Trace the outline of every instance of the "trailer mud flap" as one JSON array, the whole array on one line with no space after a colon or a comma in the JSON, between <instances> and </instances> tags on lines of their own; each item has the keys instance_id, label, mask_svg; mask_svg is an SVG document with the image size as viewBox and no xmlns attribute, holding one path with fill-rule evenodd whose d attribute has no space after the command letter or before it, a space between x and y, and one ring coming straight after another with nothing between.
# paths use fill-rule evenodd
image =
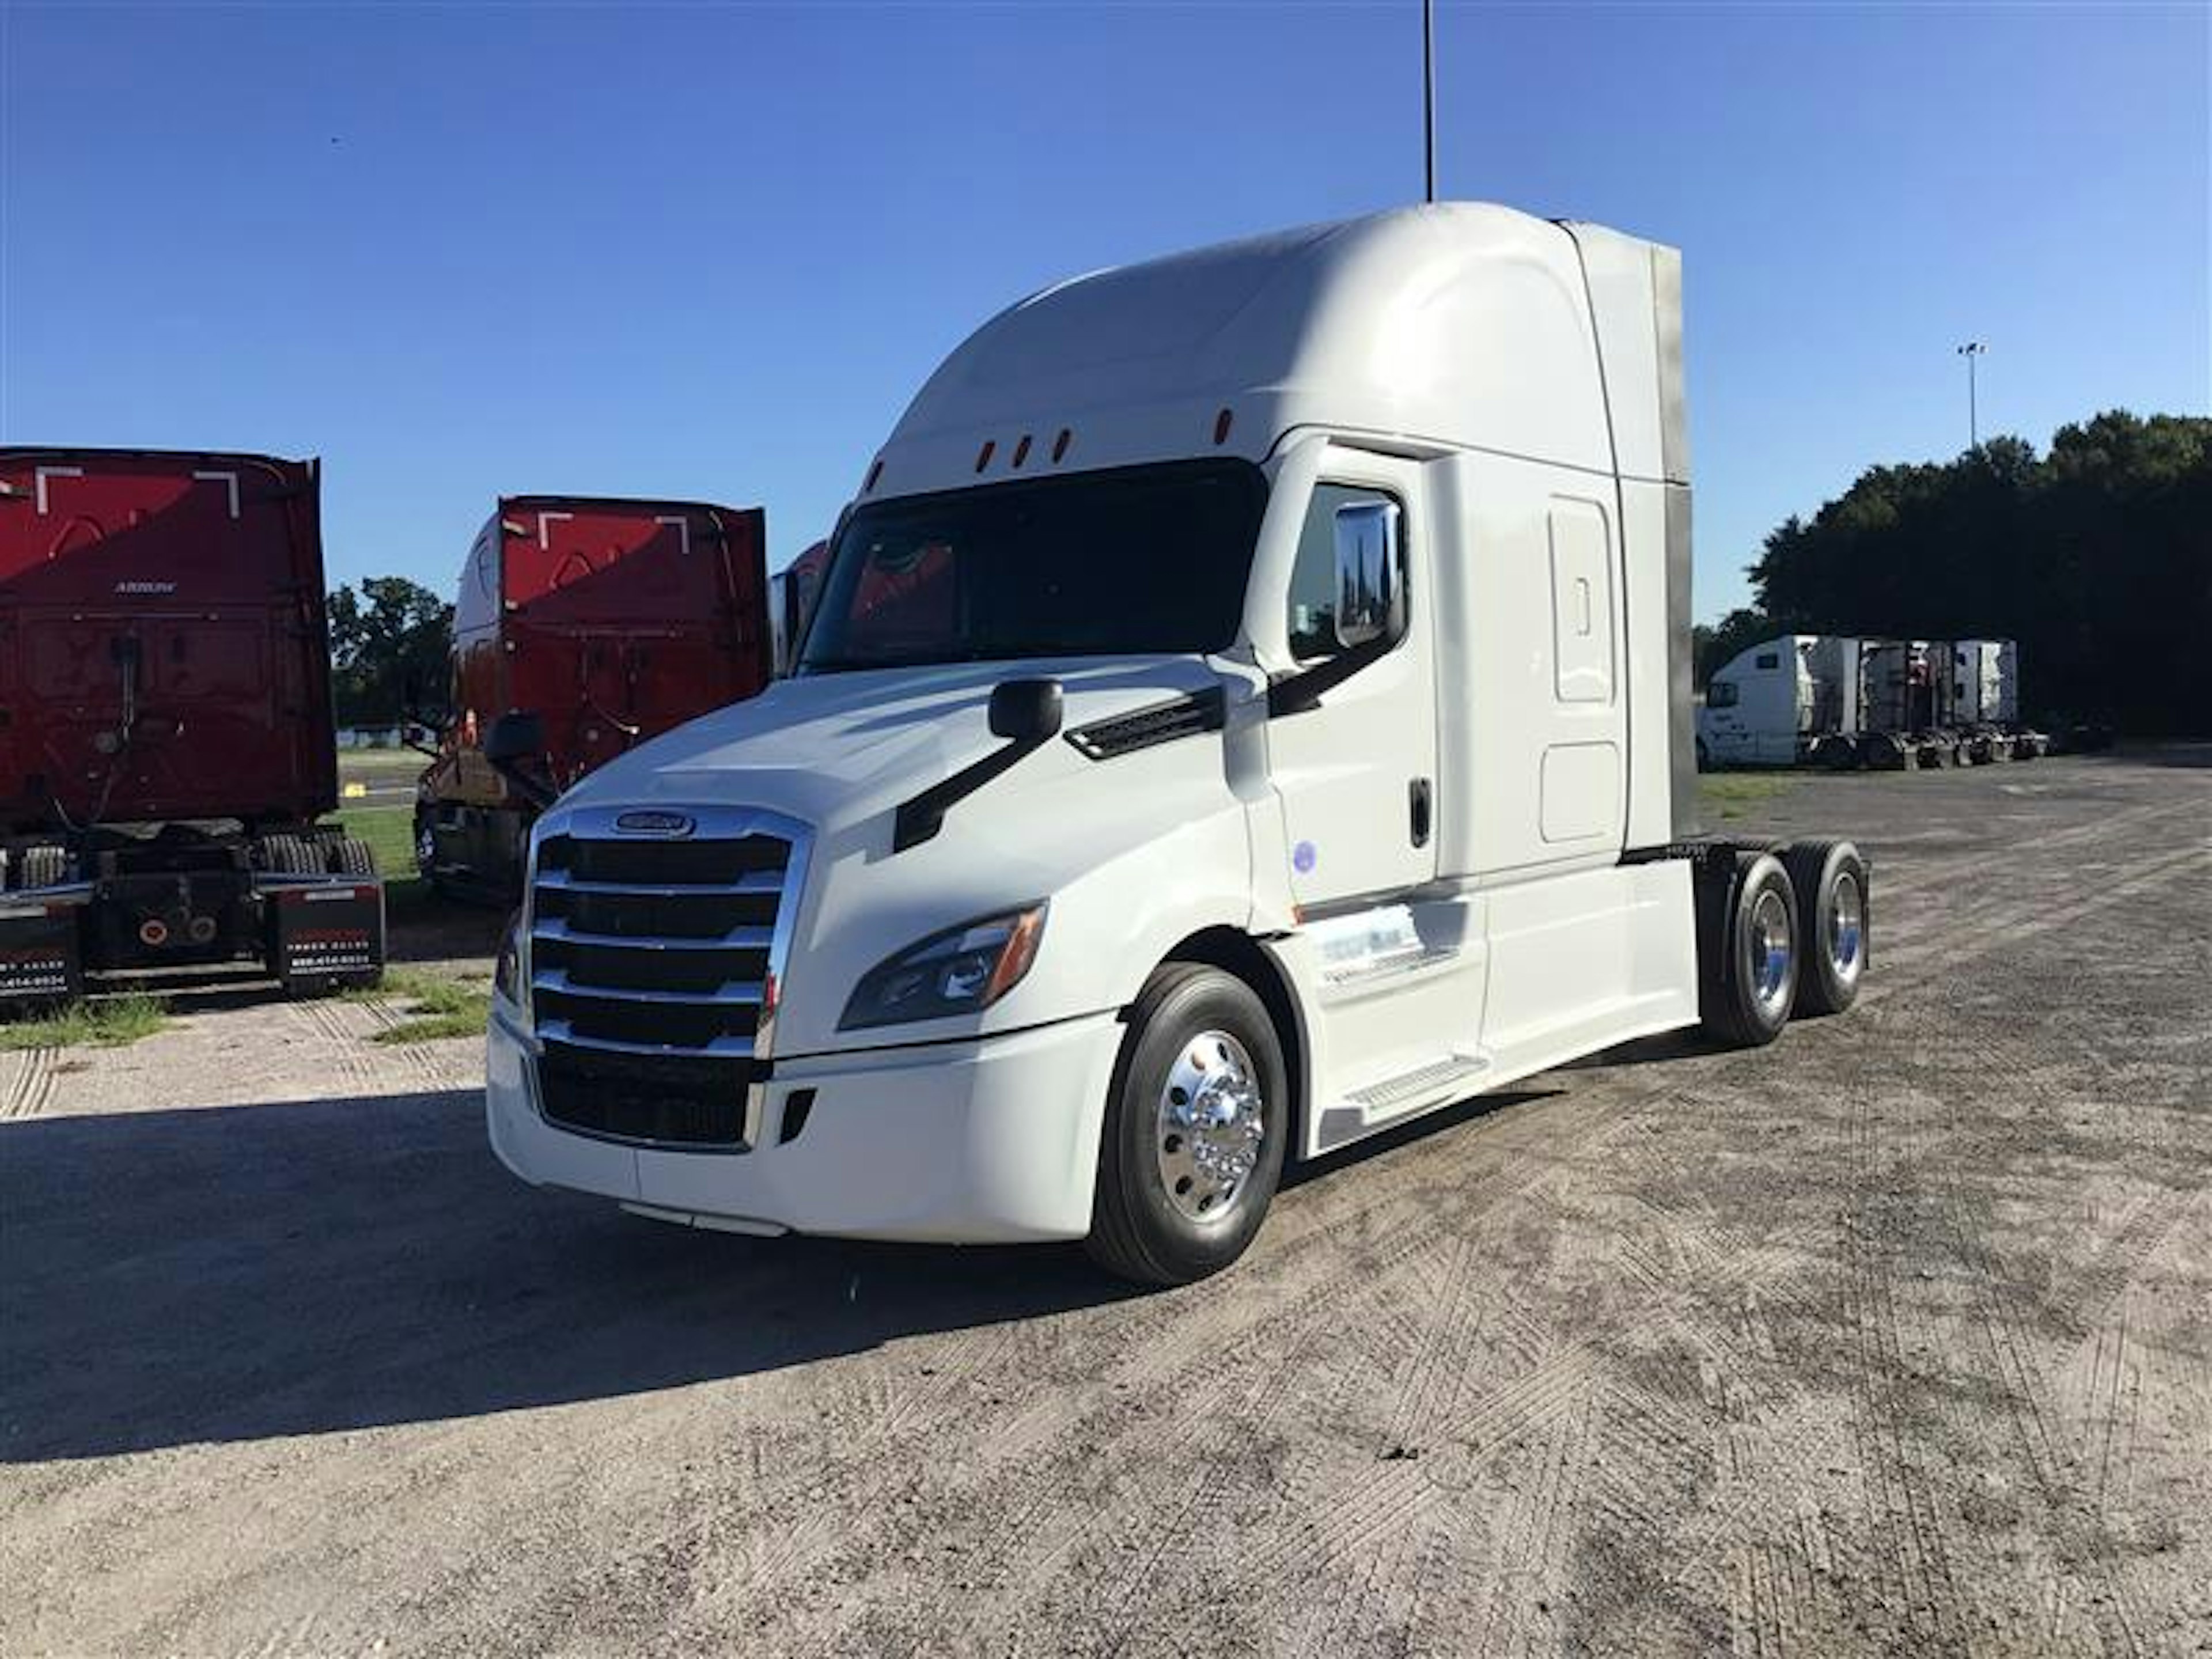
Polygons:
<instances>
[{"instance_id":1,"label":"trailer mud flap","mask_svg":"<svg viewBox=\"0 0 2212 1659\"><path fill-rule=\"evenodd\" d=\"M289 994L317 994L346 987L374 984L381 977L386 953L383 890L379 882L359 882L265 884L260 889L266 915L268 967Z\"/></svg>"},{"instance_id":2,"label":"trailer mud flap","mask_svg":"<svg viewBox=\"0 0 2212 1659\"><path fill-rule=\"evenodd\" d=\"M79 914L91 894L88 887L64 896L49 896L27 902L16 899L0 905L0 1006L72 1000L82 994L83 970Z\"/></svg>"}]
</instances>

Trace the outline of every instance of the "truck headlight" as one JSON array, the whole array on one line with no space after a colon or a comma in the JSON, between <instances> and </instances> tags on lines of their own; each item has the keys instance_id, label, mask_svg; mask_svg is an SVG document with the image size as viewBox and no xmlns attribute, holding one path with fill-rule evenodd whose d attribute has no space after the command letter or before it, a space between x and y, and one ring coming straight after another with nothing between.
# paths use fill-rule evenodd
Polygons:
<instances>
[{"instance_id":1,"label":"truck headlight","mask_svg":"<svg viewBox=\"0 0 2212 1659\"><path fill-rule=\"evenodd\" d=\"M522 929L524 923L524 914L519 908L510 917L504 930L495 960L494 983L496 993L512 1006L526 1012L530 1004L524 979Z\"/></svg>"},{"instance_id":2,"label":"truck headlight","mask_svg":"<svg viewBox=\"0 0 2212 1659\"><path fill-rule=\"evenodd\" d=\"M1041 902L932 935L880 964L861 978L840 1021L840 1030L852 1030L953 1016L988 1008L1021 981L1034 960L1046 917L1046 905Z\"/></svg>"}]
</instances>

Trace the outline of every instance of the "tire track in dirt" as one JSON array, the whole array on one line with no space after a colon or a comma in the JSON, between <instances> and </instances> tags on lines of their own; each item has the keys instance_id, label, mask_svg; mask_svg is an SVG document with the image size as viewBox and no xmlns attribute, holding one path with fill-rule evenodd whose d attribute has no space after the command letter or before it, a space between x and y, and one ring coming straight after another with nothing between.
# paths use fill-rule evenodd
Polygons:
<instances>
[{"instance_id":1,"label":"tire track in dirt","mask_svg":"<svg viewBox=\"0 0 2212 1659\"><path fill-rule=\"evenodd\" d=\"M321 999L303 999L287 1004L286 1014L310 1042L326 1051L341 1079L341 1093L370 1095L386 1091L387 1084L382 1069L368 1054L363 1037L343 1012L354 1006Z\"/></svg>"},{"instance_id":2,"label":"tire track in dirt","mask_svg":"<svg viewBox=\"0 0 2212 1659\"><path fill-rule=\"evenodd\" d=\"M1117 1389L1164 1389L1188 1400L1219 1371L1223 1340L1267 1340L1263 1328L1286 1305L1300 1310L1301 1320L1327 1316L1346 1301L1369 1297L1376 1284L1498 1207L1504 1197L1551 1178L1568 1152L1588 1153L1626 1131L1635 1110L1674 1093L1673 1084L1661 1081L1613 1101L1597 1090L1543 1104L1546 1123L1565 1133L1549 1136L1529 1130L1527 1145L1509 1146L1492 1170L1470 1181L1444 1178L1419 1188L1370 1182L1378 1197L1349 1214L1321 1200L1299 1206L1306 1224L1279 1239L1272 1221L1266 1255L1237 1273L1251 1280L1232 1328L1167 1314L1172 1297L1152 1299L1164 1328L1154 1340L1133 1333L1124 1349L1138 1356L1114 1376ZM1025 1513L1020 1489L1049 1472L1049 1454L1060 1449L1136 1467L1157 1424L1137 1424L1103 1443L1094 1434L1096 1410L1071 1421L1035 1407L988 1438L967 1500L985 1513ZM865 1526L844 1538L840 1553L896 1551L912 1541L895 1523L887 1537L880 1526ZM1050 1553L1055 1561L1113 1527L1124 1504L1080 1518L1077 1534ZM1382 1235L1381 1244L1361 1249L1351 1234L1358 1223ZM1008 1466L1018 1469L1014 1496L996 1490ZM798 1571L803 1561L787 1554L778 1560L781 1571ZM1384 1158L1419 1157L1419 1147L1400 1147Z\"/></svg>"},{"instance_id":3,"label":"tire track in dirt","mask_svg":"<svg viewBox=\"0 0 2212 1659\"><path fill-rule=\"evenodd\" d=\"M1316 1319L1370 1293L1374 1283L1497 1206L1504 1195L1546 1179L1569 1152L1587 1153L1626 1131L1635 1110L1675 1092L1663 1079L1620 1099L1596 1089L1542 1104L1546 1126L1560 1133L1523 1132L1528 1144L1509 1146L1491 1170L1470 1180L1442 1179L1418 1188L1370 1181L1376 1198L1348 1213L1322 1193L1273 1218L1261 1255L1234 1272L1243 1290L1225 1327L1219 1299L1203 1302L1211 1321L1193 1316L1189 1294L1152 1297L1124 1335L1124 1361L1110 1375L1116 1391L1165 1390L1187 1398L1218 1382L1224 1345L1267 1346L1271 1322L1279 1339L1285 1306ZM1056 1402L1032 1403L971 1448L979 1455L961 1473L967 1501L982 1513L1007 1514L1026 1510L1022 1489L1051 1476L1050 1454L1056 1449L1141 1466L1143 1448L1128 1443L1152 1436L1157 1425L1133 1425L1103 1442L1096 1437L1100 1407L1069 1416ZM855 1504L866 1517L831 1540L818 1528L772 1551L774 1571L790 1576L815 1570L831 1556L879 1555L909 1547L920 1519ZM872 1446L866 1452L841 1451L815 1486L823 1493L872 1479ZM996 1408L970 1402L951 1418L926 1425L933 1435L958 1434L973 1412ZM1352 1249L1352 1231L1363 1223L1384 1241L1371 1249ZM1079 1516L1081 1534L1097 1533L1103 1516ZM1419 1147L1400 1147L1382 1157L1419 1156ZM1012 1468L1014 1494L1000 1492Z\"/></svg>"},{"instance_id":4,"label":"tire track in dirt","mask_svg":"<svg viewBox=\"0 0 2212 1659\"><path fill-rule=\"evenodd\" d=\"M52 1099L57 1085L59 1049L43 1047L15 1051L9 1057L11 1073L4 1091L0 1092L0 1120L22 1120L41 1115Z\"/></svg>"},{"instance_id":5,"label":"tire track in dirt","mask_svg":"<svg viewBox=\"0 0 2212 1659\"><path fill-rule=\"evenodd\" d=\"M382 1041L383 1034L398 1030L413 1018L389 1000L378 1000L364 1005L376 1031L357 1035L356 1042L372 1045L370 1066L380 1074L404 1073L416 1085L441 1087L454 1086L456 1068L446 1056L453 1039L394 1042ZM468 1063L472 1069L477 1060L475 1038L458 1039L471 1043Z\"/></svg>"},{"instance_id":6,"label":"tire track in dirt","mask_svg":"<svg viewBox=\"0 0 2212 1659\"><path fill-rule=\"evenodd\" d=\"M2053 902L2046 894L1977 893L1934 926L1919 928L1919 939L1888 949L1878 960L1884 972L1880 988L1889 996L1916 983L1899 984L1896 976L1942 955L1961 965L1960 940L1993 941L2008 950L2077 923L2109 908L2162 889L2195 866L2212 863L2212 844L2185 848L2135 866L2130 873L2118 882L2100 884L2080 897Z\"/></svg>"},{"instance_id":7,"label":"tire track in dirt","mask_svg":"<svg viewBox=\"0 0 2212 1659\"><path fill-rule=\"evenodd\" d=\"M1936 1480L1906 1440L1902 1422L1913 1405L1893 1275L1875 1237L1874 1189L1884 1175L1870 1095L1861 1093L1850 1129L1853 1195L1842 1239L1844 1313L1856 1350L1851 1373L1854 1425L1874 1549L1869 1565L1885 1600L1901 1606L1917 1639L1956 1650L1966 1646L1961 1611L1964 1597L1952 1564L1953 1551Z\"/></svg>"},{"instance_id":8,"label":"tire track in dirt","mask_svg":"<svg viewBox=\"0 0 2212 1659\"><path fill-rule=\"evenodd\" d=\"M2192 824L2201 822L2207 807L2202 799L2150 804L2121 810L2098 819L2036 835L2016 837L2004 842L2005 868L2021 870L2031 860L2046 864L2051 856L2086 846L2122 846L2130 841L2154 836L2167 824ZM1873 874L1876 898L1884 891L1916 896L1955 887L1962 870L1996 870L1987 848L1968 847L1953 853L1910 855L1905 873L1885 876L1888 863L1880 858L1880 843L1862 843L1862 850L1876 861Z\"/></svg>"}]
</instances>

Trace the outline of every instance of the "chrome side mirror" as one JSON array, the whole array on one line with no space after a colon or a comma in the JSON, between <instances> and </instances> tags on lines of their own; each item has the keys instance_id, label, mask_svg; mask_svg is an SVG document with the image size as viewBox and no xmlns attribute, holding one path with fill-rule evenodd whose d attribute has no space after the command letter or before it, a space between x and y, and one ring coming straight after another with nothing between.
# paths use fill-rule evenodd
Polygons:
<instances>
[{"instance_id":1,"label":"chrome side mirror","mask_svg":"<svg viewBox=\"0 0 2212 1659\"><path fill-rule=\"evenodd\" d=\"M1337 507L1334 522L1336 587L1334 631L1339 646L1352 649L1381 638L1395 638L1406 623L1400 508L1395 501L1364 501Z\"/></svg>"}]
</instances>

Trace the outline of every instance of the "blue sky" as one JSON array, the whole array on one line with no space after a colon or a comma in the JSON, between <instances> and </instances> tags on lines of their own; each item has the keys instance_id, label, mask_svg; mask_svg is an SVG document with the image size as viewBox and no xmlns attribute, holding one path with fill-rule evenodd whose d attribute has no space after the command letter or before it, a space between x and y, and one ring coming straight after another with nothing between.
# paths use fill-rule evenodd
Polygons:
<instances>
[{"instance_id":1,"label":"blue sky","mask_svg":"<svg viewBox=\"0 0 2212 1659\"><path fill-rule=\"evenodd\" d=\"M532 490L697 496L768 507L773 564L823 532L913 388L976 321L1056 276L1249 232L1394 205L1419 195L1419 6L1263 4L54 6L0 1L0 441L246 448L323 456L331 580L398 571L444 590L496 494ZM2212 402L2212 9L2180 6L1443 7L1438 20L1441 191L1619 225L1685 249L1701 617L1742 601L1741 568L1780 518L1814 508L1870 462L1948 457L1966 440L1961 340L1983 338L1982 428L2031 437L2107 406L2204 414Z\"/></svg>"}]
</instances>

